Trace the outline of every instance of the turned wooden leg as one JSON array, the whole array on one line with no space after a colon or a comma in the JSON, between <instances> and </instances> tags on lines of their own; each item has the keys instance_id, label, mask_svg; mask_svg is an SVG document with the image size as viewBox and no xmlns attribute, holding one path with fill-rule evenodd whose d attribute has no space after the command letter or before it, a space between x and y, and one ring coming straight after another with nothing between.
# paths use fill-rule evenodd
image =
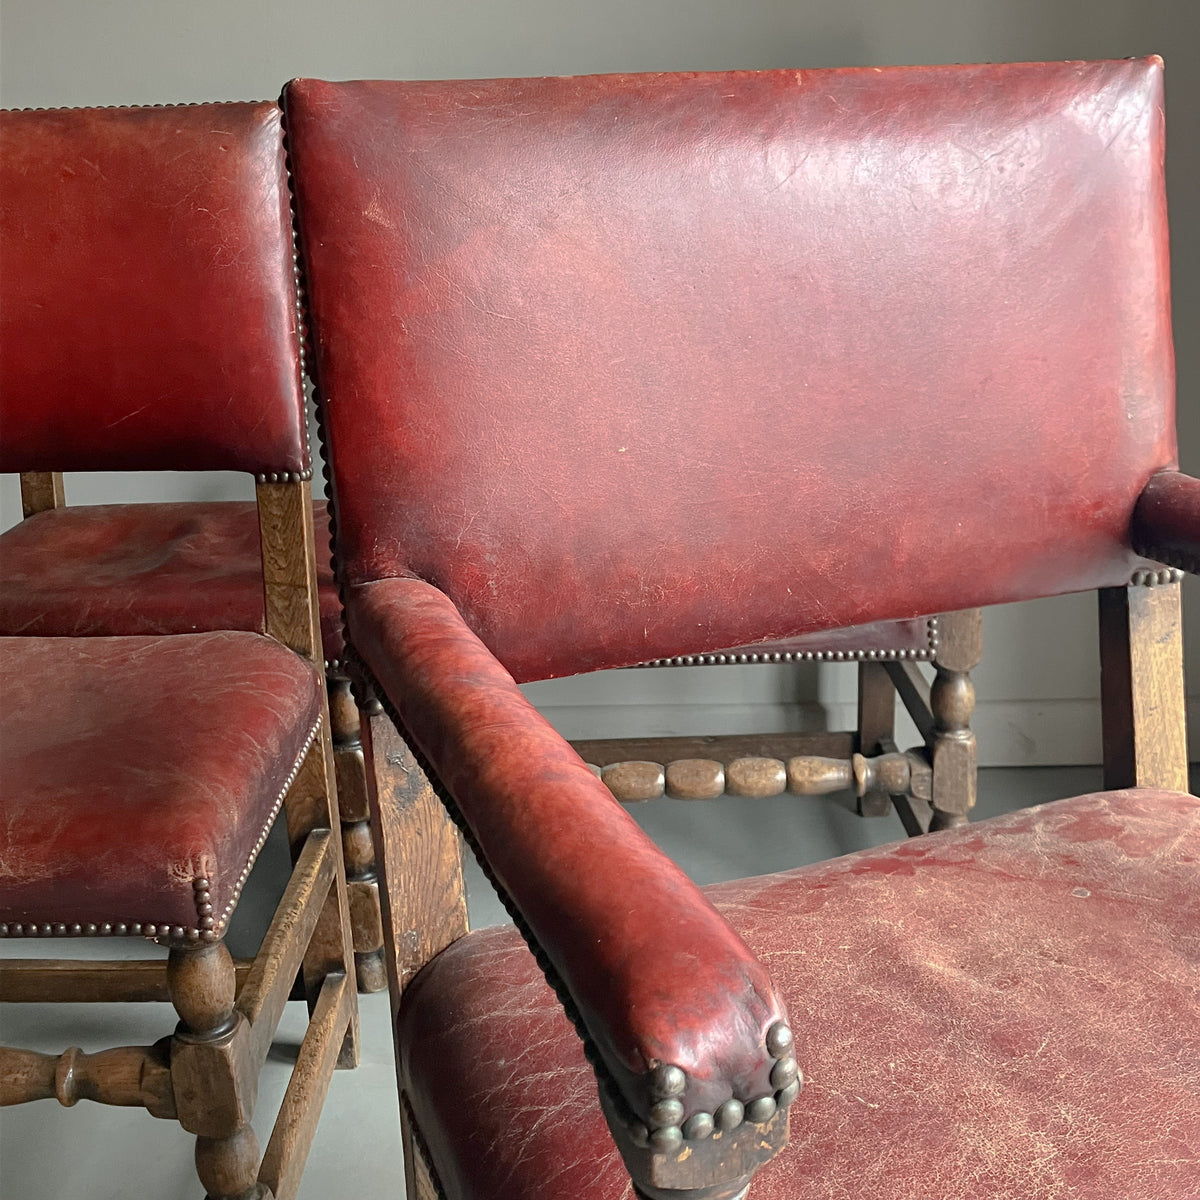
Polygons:
<instances>
[{"instance_id":1,"label":"turned wooden leg","mask_svg":"<svg viewBox=\"0 0 1200 1200\"><path fill-rule=\"evenodd\" d=\"M357 987L360 992L371 993L383 990L387 985L383 945L383 932L376 860L370 825L364 758L360 734L360 714L351 692L350 681L345 675L329 673L327 678L338 803L354 953Z\"/></svg>"},{"instance_id":2,"label":"turned wooden leg","mask_svg":"<svg viewBox=\"0 0 1200 1200\"><path fill-rule=\"evenodd\" d=\"M978 609L942 615L939 621L939 642L934 657L936 673L930 692L933 726L930 750L933 773L932 790L933 811L930 832L966 824L969 812L976 802L977 755L975 735L969 727L976 699L969 673L981 659L981 614Z\"/></svg>"},{"instance_id":3,"label":"turned wooden leg","mask_svg":"<svg viewBox=\"0 0 1200 1200\"><path fill-rule=\"evenodd\" d=\"M269 1200L270 1191L257 1183L260 1156L257 1140L250 1123L256 1098L257 1077L248 1022L234 1009L236 978L233 963L223 942L196 947L172 947L168 962L168 985L180 1022L172 1043L171 1066L179 1120L184 1128L197 1135L196 1168L209 1200Z\"/></svg>"},{"instance_id":4,"label":"turned wooden leg","mask_svg":"<svg viewBox=\"0 0 1200 1200\"><path fill-rule=\"evenodd\" d=\"M1129 587L1102 589L1099 594L1104 774L1104 788L1154 787L1187 792L1189 786L1181 639L1180 571L1165 569L1138 571Z\"/></svg>"}]
</instances>

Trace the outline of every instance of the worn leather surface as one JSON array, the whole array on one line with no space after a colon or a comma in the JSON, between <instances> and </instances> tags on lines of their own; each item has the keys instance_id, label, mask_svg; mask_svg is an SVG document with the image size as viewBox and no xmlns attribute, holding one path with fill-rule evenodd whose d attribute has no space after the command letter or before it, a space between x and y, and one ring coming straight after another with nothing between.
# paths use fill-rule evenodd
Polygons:
<instances>
[{"instance_id":1,"label":"worn leather surface","mask_svg":"<svg viewBox=\"0 0 1200 1200\"><path fill-rule=\"evenodd\" d=\"M1134 517L1134 538L1140 550L1152 557L1195 573L1200 570L1200 480L1179 472L1164 471L1151 478L1138 501Z\"/></svg>"},{"instance_id":2,"label":"worn leather surface","mask_svg":"<svg viewBox=\"0 0 1200 1200\"><path fill-rule=\"evenodd\" d=\"M791 1109L791 1144L754 1179L750 1200L1104 1200L1195 1200L1200 1165L1200 800L1169 792L1131 791L1081 797L789 872L704 889L771 970L787 999L807 1087ZM576 1037L514 930L506 927L476 931L435 958L406 994L399 1026L404 1081L449 1200L632 1200L632 1190L599 1112L595 1084Z\"/></svg>"},{"instance_id":3,"label":"worn leather surface","mask_svg":"<svg viewBox=\"0 0 1200 1200\"><path fill-rule=\"evenodd\" d=\"M239 889L243 871L257 852L280 793L320 715L323 683L311 665L270 638L250 632L217 632L154 638L0 638L0 676L5 682L0 714L0 922L165 924L195 930L198 918L192 880L207 877L217 926Z\"/></svg>"},{"instance_id":4,"label":"worn leather surface","mask_svg":"<svg viewBox=\"0 0 1200 1200\"><path fill-rule=\"evenodd\" d=\"M404 726L455 800L498 883L514 902L565 982L613 1075L644 1120L648 1107L642 1077L658 1063L674 1064L688 1073L684 1112L712 1111L735 1090L749 1098L771 1092L765 1032L784 1015L766 972L680 869L660 852L574 752L524 698L511 678L465 625L449 599L422 581L395 579L359 586L347 602L351 639L389 698Z\"/></svg>"},{"instance_id":5,"label":"worn leather surface","mask_svg":"<svg viewBox=\"0 0 1200 1200\"><path fill-rule=\"evenodd\" d=\"M166 634L227 629L262 631L265 624L261 551L257 507L253 502L201 502L173 504L136 504L70 507L39 513L0 535L0 635L72 636ZM319 540L317 567L322 639L326 661L341 660L344 651L340 603L332 572L327 540L328 518L324 501L315 501L314 524Z\"/></svg>"},{"instance_id":6,"label":"worn leather surface","mask_svg":"<svg viewBox=\"0 0 1200 1200\"><path fill-rule=\"evenodd\" d=\"M894 658L902 651L913 656L929 656L933 646L929 618L913 619L877 622L845 629L823 630L793 638L769 640L715 652L732 662L746 655L753 661L765 660L775 655L810 655L833 659ZM655 660L654 665L693 665L690 661L677 664L669 660Z\"/></svg>"},{"instance_id":7,"label":"worn leather surface","mask_svg":"<svg viewBox=\"0 0 1200 1200\"><path fill-rule=\"evenodd\" d=\"M479 636L521 681L868 622L1122 583L1131 569L1129 518L1146 479L1175 462L1160 62L1145 61L443 82L293 82L286 91L287 122L338 505L340 552L352 582L411 573L446 591Z\"/></svg>"},{"instance_id":8,"label":"worn leather surface","mask_svg":"<svg viewBox=\"0 0 1200 1200\"><path fill-rule=\"evenodd\" d=\"M278 107L270 102L139 108L0 112L0 238L5 258L0 296L0 470L228 469L255 472L302 471L309 466L300 379L291 223Z\"/></svg>"}]
</instances>

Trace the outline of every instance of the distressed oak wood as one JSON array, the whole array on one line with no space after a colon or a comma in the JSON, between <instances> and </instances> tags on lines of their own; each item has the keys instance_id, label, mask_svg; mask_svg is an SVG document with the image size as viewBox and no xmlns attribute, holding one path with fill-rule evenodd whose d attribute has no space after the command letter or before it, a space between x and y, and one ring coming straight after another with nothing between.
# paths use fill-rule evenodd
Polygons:
<instances>
[{"instance_id":1,"label":"distressed oak wood","mask_svg":"<svg viewBox=\"0 0 1200 1200\"><path fill-rule=\"evenodd\" d=\"M459 833L402 738L385 715L363 719L364 745L369 766L368 785L372 824L379 855L385 943L393 1021L404 990L412 976L436 954L468 931L466 897L462 873L462 848Z\"/></svg>"},{"instance_id":2,"label":"distressed oak wood","mask_svg":"<svg viewBox=\"0 0 1200 1200\"><path fill-rule=\"evenodd\" d=\"M675 1200L676 1196L692 1200L741 1200L755 1170L784 1148L788 1138L788 1110L780 1110L768 1121L759 1126L747 1121L732 1131L718 1132L703 1140L684 1142L676 1152L657 1152L651 1147L638 1145L629 1134L627 1124L615 1110L605 1088L600 1088L600 1098L614 1139L629 1171L649 1200Z\"/></svg>"},{"instance_id":3,"label":"distressed oak wood","mask_svg":"<svg viewBox=\"0 0 1200 1200\"><path fill-rule=\"evenodd\" d=\"M976 799L977 759L976 738L970 727L976 696L969 672L979 663L982 653L982 616L979 609L946 614L939 620L939 643L934 655L935 679L930 689L929 702L933 718L933 740L929 747L933 772L932 791L933 815L930 830L949 828L963 824Z\"/></svg>"},{"instance_id":4,"label":"distressed oak wood","mask_svg":"<svg viewBox=\"0 0 1200 1200\"><path fill-rule=\"evenodd\" d=\"M0 1107L53 1098L67 1108L84 1099L115 1106L142 1107L157 1117L169 1119L177 1117L169 1059L169 1038L150 1046L119 1047L88 1055L75 1046L60 1055L43 1054L28 1050L0 1047Z\"/></svg>"},{"instance_id":5,"label":"distressed oak wood","mask_svg":"<svg viewBox=\"0 0 1200 1200\"><path fill-rule=\"evenodd\" d=\"M65 507L65 497L62 472L22 472L20 476L20 482L23 516L27 518L40 512Z\"/></svg>"},{"instance_id":6,"label":"distressed oak wood","mask_svg":"<svg viewBox=\"0 0 1200 1200\"><path fill-rule=\"evenodd\" d=\"M877 662L862 662L858 668L857 734L857 749L862 755L871 756L881 753L880 746L893 737L897 694L889 676L882 664ZM887 794L872 790L859 799L859 813L865 816L883 816L891 809Z\"/></svg>"},{"instance_id":7,"label":"distressed oak wood","mask_svg":"<svg viewBox=\"0 0 1200 1200\"><path fill-rule=\"evenodd\" d=\"M269 1189L275 1200L293 1200L296 1193L352 1011L354 988L345 976L328 975L324 981L259 1170L258 1182Z\"/></svg>"},{"instance_id":8,"label":"distressed oak wood","mask_svg":"<svg viewBox=\"0 0 1200 1200\"><path fill-rule=\"evenodd\" d=\"M910 715L922 739L927 745L931 745L935 737L934 720L930 706L930 685L921 672L917 663L909 661L884 663L884 668L892 682L901 701Z\"/></svg>"},{"instance_id":9,"label":"distressed oak wood","mask_svg":"<svg viewBox=\"0 0 1200 1200\"><path fill-rule=\"evenodd\" d=\"M306 480L283 483L260 483L256 485L262 556L266 632L314 663L322 662L311 491Z\"/></svg>"},{"instance_id":10,"label":"distressed oak wood","mask_svg":"<svg viewBox=\"0 0 1200 1200\"><path fill-rule=\"evenodd\" d=\"M317 830L310 834L264 938L262 946L237 999L237 1006L253 1027L257 1061L261 1062L265 1057L307 947L336 875L335 851L329 830Z\"/></svg>"},{"instance_id":11,"label":"distressed oak wood","mask_svg":"<svg viewBox=\"0 0 1200 1200\"><path fill-rule=\"evenodd\" d=\"M0 1002L48 1003L69 1002L164 1002L170 999L166 960L90 960L17 959L0 961ZM236 959L234 965L238 989L242 986L253 964L253 960Z\"/></svg>"},{"instance_id":12,"label":"distressed oak wood","mask_svg":"<svg viewBox=\"0 0 1200 1200\"><path fill-rule=\"evenodd\" d=\"M1152 586L1138 585L1100 590L1099 599L1104 775L1104 788L1149 787L1188 791L1188 777L1179 582Z\"/></svg>"},{"instance_id":13,"label":"distressed oak wood","mask_svg":"<svg viewBox=\"0 0 1200 1200\"><path fill-rule=\"evenodd\" d=\"M646 761L662 763L686 759L711 759L723 762L742 757L765 757L785 760L798 754L809 754L848 758L855 748L854 734L836 732L830 733L728 735L577 740L570 744L585 762L602 767L625 761Z\"/></svg>"},{"instance_id":14,"label":"distressed oak wood","mask_svg":"<svg viewBox=\"0 0 1200 1200\"><path fill-rule=\"evenodd\" d=\"M327 677L338 806L341 823L358 991L366 994L382 990L388 985L383 955L382 917L373 844L370 831L364 760L361 743L359 711L353 697L349 680L345 675L327 672Z\"/></svg>"}]
</instances>

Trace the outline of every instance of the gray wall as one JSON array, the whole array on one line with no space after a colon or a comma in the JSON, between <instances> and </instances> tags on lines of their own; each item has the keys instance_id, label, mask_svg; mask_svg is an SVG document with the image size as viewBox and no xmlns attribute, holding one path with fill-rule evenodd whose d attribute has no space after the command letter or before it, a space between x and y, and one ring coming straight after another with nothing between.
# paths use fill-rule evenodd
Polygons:
<instances>
[{"instance_id":1,"label":"gray wall","mask_svg":"<svg viewBox=\"0 0 1200 1200\"><path fill-rule=\"evenodd\" d=\"M1189 0L821 0L813 2L690 0L493 0L482 2L259 0L4 0L0 5L0 102L6 107L127 104L271 97L288 77L474 77L638 70L794 67L1109 57L1161 53L1167 61L1170 202L1173 215L1173 269L1183 465L1200 474L1200 346L1194 333L1200 322L1200 161L1200 2ZM992 612L986 628L986 662L977 675L981 703L976 721L984 762L1094 762L1098 752L1094 603L1090 597L1070 597ZM854 690L846 670L801 673L733 669L611 676L535 687L535 697L568 733L636 728L640 714L621 699L652 708L660 731L702 729L717 720L741 728L799 720L782 701L820 701L835 722L845 716ZM247 484L224 477L144 477L134 480L84 476L68 479L69 501L247 495ZM20 516L15 484L9 478L0 493L0 528ZM1189 643L1200 651L1200 606L1188 602ZM1193 691L1200 696L1200 653L1191 652Z\"/></svg>"}]
</instances>

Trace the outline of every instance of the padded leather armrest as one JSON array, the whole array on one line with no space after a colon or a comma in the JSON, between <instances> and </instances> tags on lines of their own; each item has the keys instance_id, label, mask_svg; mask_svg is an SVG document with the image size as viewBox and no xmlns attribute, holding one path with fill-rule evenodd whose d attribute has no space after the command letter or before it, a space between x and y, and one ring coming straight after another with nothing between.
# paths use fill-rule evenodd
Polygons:
<instances>
[{"instance_id":1,"label":"padded leather armrest","mask_svg":"<svg viewBox=\"0 0 1200 1200\"><path fill-rule=\"evenodd\" d=\"M782 1006L763 966L681 870L661 853L574 752L537 712L443 594L420 580L395 578L354 586L346 597L351 641L409 734L452 797L491 871L572 997L587 1032L633 1113L624 1115L640 1137L667 1146L695 1114L763 1114L795 1097L794 1068Z\"/></svg>"},{"instance_id":2,"label":"padded leather armrest","mask_svg":"<svg viewBox=\"0 0 1200 1200\"><path fill-rule=\"evenodd\" d=\"M1134 511L1132 536L1135 549L1144 556L1200 575L1200 480L1177 471L1163 471L1152 476L1140 496Z\"/></svg>"}]
</instances>

